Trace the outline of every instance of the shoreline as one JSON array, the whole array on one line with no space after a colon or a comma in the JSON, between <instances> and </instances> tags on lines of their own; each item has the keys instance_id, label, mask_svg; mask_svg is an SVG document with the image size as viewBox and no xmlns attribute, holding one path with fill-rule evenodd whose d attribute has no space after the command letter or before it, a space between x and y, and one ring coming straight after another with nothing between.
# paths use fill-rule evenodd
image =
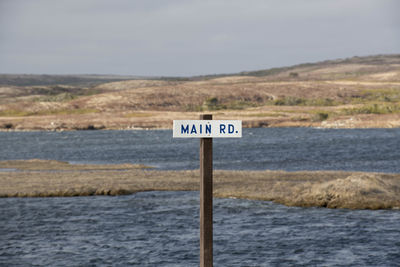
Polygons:
<instances>
[{"instance_id":1,"label":"shoreline","mask_svg":"<svg viewBox=\"0 0 400 267\"><path fill-rule=\"evenodd\" d=\"M107 128L85 129L72 129L68 128L64 129L49 129L45 128L37 129L38 128L30 129L8 129L0 128L0 132L63 132L86 131L133 131L138 130L136 131L167 130L172 130L172 127L164 127L144 128L137 127L133 128ZM400 126L392 127L379 127L375 126L367 127L329 127L308 125L294 125L290 126L279 126L257 127L243 127L243 129L248 129L271 128L302 128L323 129L321 130L328 129L385 129L400 129Z\"/></svg>"},{"instance_id":2,"label":"shoreline","mask_svg":"<svg viewBox=\"0 0 400 267\"><path fill-rule=\"evenodd\" d=\"M400 209L400 174L363 172L327 171L297 171L293 172L281 171L237 171L215 170L213 196L220 198L236 198L271 201L289 206L361 209ZM147 166L130 164L76 165L58 161L33 159L33 160L0 161L0 197L58 197L108 195L123 195L146 191L199 191L199 170L163 171L151 169Z\"/></svg>"},{"instance_id":3,"label":"shoreline","mask_svg":"<svg viewBox=\"0 0 400 267\"><path fill-rule=\"evenodd\" d=\"M151 111L148 116L138 114L148 114L142 111L132 116L125 112L116 113L108 112L78 115L74 114L66 115L42 115L19 117L8 117L0 116L0 131L65 131L88 130L143 130L172 129L173 120L198 119L201 113L199 112L169 112ZM340 116L319 120L315 118L316 114L323 113L316 107L290 107L293 109L281 110L276 107L265 107L265 110L261 108L256 108L251 110L233 111L213 111L209 112L217 120L242 120L242 128L285 128L300 127L330 129L361 129L380 128L384 129L395 128L400 128L400 114L363 114ZM297 108L301 110L294 110Z\"/></svg>"}]
</instances>

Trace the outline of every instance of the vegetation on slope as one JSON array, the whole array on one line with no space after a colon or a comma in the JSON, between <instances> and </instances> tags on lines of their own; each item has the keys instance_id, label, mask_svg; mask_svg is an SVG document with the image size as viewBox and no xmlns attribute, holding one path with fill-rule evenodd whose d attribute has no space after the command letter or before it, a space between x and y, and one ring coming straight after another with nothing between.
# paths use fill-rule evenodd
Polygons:
<instances>
[{"instance_id":1,"label":"vegetation on slope","mask_svg":"<svg viewBox=\"0 0 400 267\"><path fill-rule=\"evenodd\" d=\"M203 76L186 78L162 78L123 80L130 77L108 76L64 76L0 75L0 81L8 81L9 85L0 85L0 128L9 129L45 129L50 130L96 128L171 127L171 119L180 118L197 117L199 112L212 112L219 118L234 118L243 119L246 127L285 126L361 127L399 127L400 99L400 55L382 55L304 64L288 67L226 75ZM352 119L352 123L339 124L336 122ZM56 85L34 85L50 83L58 81ZM358 121L358 126L353 121Z\"/></svg>"}]
</instances>

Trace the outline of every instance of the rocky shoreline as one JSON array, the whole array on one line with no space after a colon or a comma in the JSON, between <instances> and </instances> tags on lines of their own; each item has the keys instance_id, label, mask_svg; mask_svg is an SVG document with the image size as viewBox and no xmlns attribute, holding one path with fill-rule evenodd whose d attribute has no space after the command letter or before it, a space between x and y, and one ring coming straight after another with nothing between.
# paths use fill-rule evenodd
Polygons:
<instances>
[{"instance_id":1,"label":"rocky shoreline","mask_svg":"<svg viewBox=\"0 0 400 267\"><path fill-rule=\"evenodd\" d=\"M306 171L296 172L274 171L235 171L215 170L214 175L214 197L225 198L240 198L272 201L289 206L364 209L400 209L400 174L369 173L357 172L327 171ZM145 166L128 164L112 165L74 165L63 162L42 160L26 160L24 161L6 161L0 162L0 197L62 197L104 195L118 195L131 194L143 191L192 191L199 190L199 170L183 171L163 171L155 170Z\"/></svg>"}]
</instances>

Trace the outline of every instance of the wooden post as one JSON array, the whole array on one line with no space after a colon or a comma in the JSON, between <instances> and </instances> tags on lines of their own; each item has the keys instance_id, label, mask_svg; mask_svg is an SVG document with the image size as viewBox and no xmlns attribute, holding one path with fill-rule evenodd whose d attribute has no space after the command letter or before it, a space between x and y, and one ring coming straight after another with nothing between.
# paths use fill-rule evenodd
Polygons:
<instances>
[{"instance_id":1,"label":"wooden post","mask_svg":"<svg viewBox=\"0 0 400 267\"><path fill-rule=\"evenodd\" d=\"M212 142L212 138L201 138L200 141L200 267L213 267L213 194L213 161ZM200 120L212 120L212 115L208 114L200 115Z\"/></svg>"}]
</instances>

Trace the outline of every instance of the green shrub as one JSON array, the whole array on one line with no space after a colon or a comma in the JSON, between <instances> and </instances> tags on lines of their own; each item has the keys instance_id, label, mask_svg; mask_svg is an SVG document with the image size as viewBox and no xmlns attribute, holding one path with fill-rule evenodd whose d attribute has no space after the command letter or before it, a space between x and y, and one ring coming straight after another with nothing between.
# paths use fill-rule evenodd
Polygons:
<instances>
[{"instance_id":1,"label":"green shrub","mask_svg":"<svg viewBox=\"0 0 400 267\"><path fill-rule=\"evenodd\" d=\"M15 126L11 123L5 123L4 125L3 123L3 128L6 129L11 129Z\"/></svg>"},{"instance_id":2,"label":"green shrub","mask_svg":"<svg viewBox=\"0 0 400 267\"><path fill-rule=\"evenodd\" d=\"M226 103L221 103L218 98L214 97L205 100L203 104L203 105L199 107L197 106L192 105L188 105L186 109L192 111L201 111L210 110L208 111L222 110L231 109L236 110L240 110L248 108L257 106L257 103L250 101L236 100Z\"/></svg>"},{"instance_id":3,"label":"green shrub","mask_svg":"<svg viewBox=\"0 0 400 267\"><path fill-rule=\"evenodd\" d=\"M281 98L274 101L274 104L277 105L293 106L300 105L304 105L306 103L306 99L289 96L287 97Z\"/></svg>"},{"instance_id":4,"label":"green shrub","mask_svg":"<svg viewBox=\"0 0 400 267\"><path fill-rule=\"evenodd\" d=\"M359 107L344 110L344 114L348 115L365 114L384 114L399 113L400 111L400 105L398 104L393 104L389 105L385 104L378 104L374 103L376 104L370 104Z\"/></svg>"},{"instance_id":5,"label":"green shrub","mask_svg":"<svg viewBox=\"0 0 400 267\"><path fill-rule=\"evenodd\" d=\"M76 98L77 96L70 93L62 93L57 95L43 96L39 97L35 99L35 101L40 102L64 102L72 100Z\"/></svg>"},{"instance_id":6,"label":"green shrub","mask_svg":"<svg viewBox=\"0 0 400 267\"><path fill-rule=\"evenodd\" d=\"M8 110L4 110L0 111L0 117L19 117L28 116L29 114L30 113L22 110L12 109L6 109Z\"/></svg>"},{"instance_id":7,"label":"green shrub","mask_svg":"<svg viewBox=\"0 0 400 267\"><path fill-rule=\"evenodd\" d=\"M324 112L319 112L314 116L313 121L319 121L317 122L323 121L327 119L328 119L329 115L328 113Z\"/></svg>"},{"instance_id":8,"label":"green shrub","mask_svg":"<svg viewBox=\"0 0 400 267\"><path fill-rule=\"evenodd\" d=\"M210 97L212 98L207 99L203 104L204 109L207 110L218 110L226 108L226 107L220 104L218 98L214 97Z\"/></svg>"},{"instance_id":9,"label":"green shrub","mask_svg":"<svg viewBox=\"0 0 400 267\"><path fill-rule=\"evenodd\" d=\"M251 107L253 107L258 106L255 103L247 101L232 101L226 105L226 109L242 110Z\"/></svg>"},{"instance_id":10,"label":"green shrub","mask_svg":"<svg viewBox=\"0 0 400 267\"><path fill-rule=\"evenodd\" d=\"M339 104L333 100L329 98L325 98L309 99L301 98L290 96L286 97L280 98L274 101L273 102L274 105L289 106L333 106Z\"/></svg>"},{"instance_id":11,"label":"green shrub","mask_svg":"<svg viewBox=\"0 0 400 267\"><path fill-rule=\"evenodd\" d=\"M374 101L391 102L396 102L400 101L400 91L396 89L390 88L386 89L376 89L366 90L362 91L360 96L358 97L364 100Z\"/></svg>"}]
</instances>

